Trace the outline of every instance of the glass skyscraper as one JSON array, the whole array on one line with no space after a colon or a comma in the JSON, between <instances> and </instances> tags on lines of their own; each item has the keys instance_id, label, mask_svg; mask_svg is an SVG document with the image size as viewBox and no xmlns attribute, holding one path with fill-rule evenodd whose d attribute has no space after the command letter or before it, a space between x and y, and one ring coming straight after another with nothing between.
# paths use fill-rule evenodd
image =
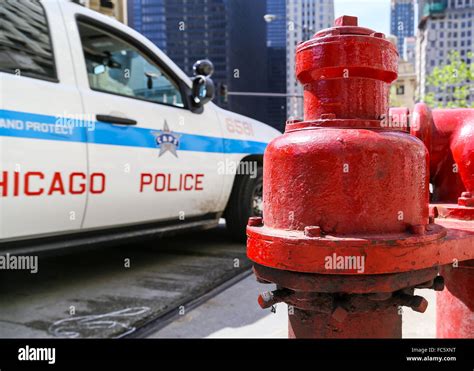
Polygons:
<instances>
[{"instance_id":1,"label":"glass skyscraper","mask_svg":"<svg viewBox=\"0 0 474 371\"><path fill-rule=\"evenodd\" d=\"M414 0L391 0L391 34L397 37L397 46L400 56L404 55L403 54L404 46L404 41L406 37L414 37L414 27L415 7Z\"/></svg>"},{"instance_id":2,"label":"glass skyscraper","mask_svg":"<svg viewBox=\"0 0 474 371\"><path fill-rule=\"evenodd\" d=\"M213 78L217 84L225 83L228 75L228 37L226 0L133 0L128 2L129 6L129 25L148 38L167 54L187 75L192 75L192 66L199 59L208 58L214 63L215 71Z\"/></svg>"},{"instance_id":3,"label":"glass skyscraper","mask_svg":"<svg viewBox=\"0 0 474 371\"><path fill-rule=\"evenodd\" d=\"M188 75L192 75L192 66L198 59L209 58L216 68L213 77L217 90L216 103L223 107L270 124L272 120L269 116L268 102L267 98L229 95L228 100L218 95L224 84L230 92L268 92L268 81L266 35L266 25L263 17L266 11L266 1L244 0L128 0L129 25L148 38L160 48Z\"/></svg>"},{"instance_id":4,"label":"glass skyscraper","mask_svg":"<svg viewBox=\"0 0 474 371\"><path fill-rule=\"evenodd\" d=\"M287 56L286 39L287 20L286 11L286 0L267 0L267 6L266 13L276 16L275 20L267 24L266 40L267 46L268 70L268 90L273 93L286 93L287 66L286 61ZM284 130L285 123L287 116L287 98L268 98L268 119L273 126L282 131Z\"/></svg>"},{"instance_id":5,"label":"glass skyscraper","mask_svg":"<svg viewBox=\"0 0 474 371\"><path fill-rule=\"evenodd\" d=\"M334 0L286 0L287 28L286 36L287 40L287 58L286 62L287 70L287 92L290 96L287 101L287 114L289 119L301 119L304 115L304 105L302 97L304 91L303 87L296 78L295 71L295 55L298 44L309 39L318 31L333 26L334 20Z\"/></svg>"}]
</instances>

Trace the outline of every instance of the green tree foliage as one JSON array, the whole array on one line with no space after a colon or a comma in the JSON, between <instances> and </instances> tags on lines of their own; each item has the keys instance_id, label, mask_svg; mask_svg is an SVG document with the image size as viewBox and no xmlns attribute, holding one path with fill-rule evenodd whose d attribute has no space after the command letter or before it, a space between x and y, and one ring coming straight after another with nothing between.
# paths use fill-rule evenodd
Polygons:
<instances>
[{"instance_id":1,"label":"green tree foliage","mask_svg":"<svg viewBox=\"0 0 474 371\"><path fill-rule=\"evenodd\" d=\"M460 54L456 51L452 51L448 57L448 63L441 66L435 67L431 75L427 77L427 86L439 92L447 92L453 99L447 102L439 102L435 97L435 93L431 92L426 95L424 101L433 108L465 108L474 107L474 100L472 95L474 94L474 64L468 63L461 58ZM467 57L470 61L474 57L473 53L468 53ZM468 99L470 94L470 98L471 104Z\"/></svg>"}]
</instances>

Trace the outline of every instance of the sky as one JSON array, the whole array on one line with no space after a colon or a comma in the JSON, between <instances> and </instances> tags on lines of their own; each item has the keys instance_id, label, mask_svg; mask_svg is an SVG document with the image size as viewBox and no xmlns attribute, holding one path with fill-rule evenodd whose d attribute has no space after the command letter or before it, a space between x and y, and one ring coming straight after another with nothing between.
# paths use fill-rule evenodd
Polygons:
<instances>
[{"instance_id":1,"label":"sky","mask_svg":"<svg viewBox=\"0 0 474 371\"><path fill-rule=\"evenodd\" d=\"M344 15L358 16L359 20L359 26L360 26L372 29L376 31L385 33L386 35L390 34L390 0L335 0L335 18Z\"/></svg>"}]
</instances>

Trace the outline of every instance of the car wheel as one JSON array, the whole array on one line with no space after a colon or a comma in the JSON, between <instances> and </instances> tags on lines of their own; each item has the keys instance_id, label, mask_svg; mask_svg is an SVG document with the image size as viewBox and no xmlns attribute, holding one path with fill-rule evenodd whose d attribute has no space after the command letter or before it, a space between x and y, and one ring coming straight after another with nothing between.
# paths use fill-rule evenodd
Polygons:
<instances>
[{"instance_id":1,"label":"car wheel","mask_svg":"<svg viewBox=\"0 0 474 371\"><path fill-rule=\"evenodd\" d=\"M249 217L256 216L262 216L263 210L263 167L259 164L257 169L256 176L252 178L250 175L237 175L225 214L227 228L232 237L239 241L246 241L246 228Z\"/></svg>"}]
</instances>

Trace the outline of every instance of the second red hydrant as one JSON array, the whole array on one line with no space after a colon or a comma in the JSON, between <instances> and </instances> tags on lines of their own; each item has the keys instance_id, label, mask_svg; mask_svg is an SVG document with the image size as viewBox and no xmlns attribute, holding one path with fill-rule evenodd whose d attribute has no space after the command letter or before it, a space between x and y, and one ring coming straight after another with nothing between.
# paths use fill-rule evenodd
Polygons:
<instances>
[{"instance_id":1,"label":"second red hydrant","mask_svg":"<svg viewBox=\"0 0 474 371\"><path fill-rule=\"evenodd\" d=\"M305 120L287 122L285 134L270 143L265 153L264 164L264 218L251 218L247 229L249 258L254 262L254 272L260 282L277 284L277 290L260 295L259 304L265 308L283 301L289 305L289 336L301 338L334 338L401 337L401 305L420 312L426 310L427 300L413 294L416 287L442 290L444 286L438 267L461 255L467 260L474 258L474 251L466 247L473 236L460 234L448 239L448 229L434 223L429 214L429 162L427 149L422 142L409 134L405 128L387 124L389 86L397 77L398 54L393 44L386 40L383 34L358 26L356 17L344 16L336 20L335 27L318 32L312 39L299 45L296 57L296 76L304 86Z\"/></svg>"}]
</instances>

